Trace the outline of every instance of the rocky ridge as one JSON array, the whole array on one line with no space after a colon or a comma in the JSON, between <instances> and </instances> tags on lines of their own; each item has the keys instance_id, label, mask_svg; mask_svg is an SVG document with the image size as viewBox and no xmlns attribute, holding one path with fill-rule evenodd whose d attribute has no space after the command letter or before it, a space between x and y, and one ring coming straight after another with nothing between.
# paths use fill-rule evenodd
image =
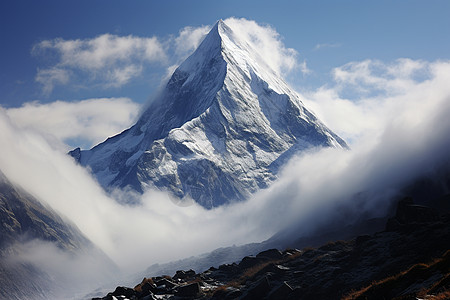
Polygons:
<instances>
[{"instance_id":1,"label":"rocky ridge","mask_svg":"<svg viewBox=\"0 0 450 300\"><path fill-rule=\"evenodd\" d=\"M246 256L239 262L219 266L197 274L193 270L185 271L177 271L173 277L167 276L145 278L135 288L118 287L115 291L100 299L185 299L351 299L415 299L420 295L429 297L446 294L450 286L450 215L441 215L429 208L413 204L409 198L399 203L396 215L389 220L385 230L372 235L364 235L348 241L331 242L317 248L291 249L282 251L272 249L261 252L254 256ZM386 282L394 282L390 286Z\"/></svg>"}]
</instances>

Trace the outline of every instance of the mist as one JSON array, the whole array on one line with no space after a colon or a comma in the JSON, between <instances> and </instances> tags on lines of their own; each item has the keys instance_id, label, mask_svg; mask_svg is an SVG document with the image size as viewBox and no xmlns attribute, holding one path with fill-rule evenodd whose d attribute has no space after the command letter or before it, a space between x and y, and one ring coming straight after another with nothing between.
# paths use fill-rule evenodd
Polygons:
<instances>
[{"instance_id":1,"label":"mist","mask_svg":"<svg viewBox=\"0 0 450 300\"><path fill-rule=\"evenodd\" d=\"M164 192L147 189L143 195L118 190L107 194L86 169L78 165L59 147L55 147L38 131L18 126L8 115L5 109L0 109L0 138L2 149L0 168L8 178L71 221L96 245L109 256L125 275L138 272L155 263L161 263L207 252L221 247L262 241L283 230L295 227L295 239L314 230L329 220L342 218L342 207L347 212L346 220L349 224L362 216L377 217L386 213L394 196L415 179L424 176L432 176L437 168L449 162L450 104L450 62L425 62L407 74L404 64L412 62L403 60L390 65L389 76L375 72L381 80L368 80L374 73L361 73L359 68L345 68L353 76L335 78L335 85L304 93L303 97L305 104L313 109L321 120L350 143L351 150L333 149L312 149L291 159L281 171L278 180L269 187L254 194L250 199L207 210L192 201L176 201ZM52 264L52 273L66 272L75 265L68 257L58 255L64 263ZM361 81L368 83L356 99L346 99L342 95ZM38 252L28 251L27 261L42 261ZM139 205L122 205L128 197L139 198ZM90 264L78 264L77 273L89 272ZM364 193L364 198L355 203L355 195ZM78 285L77 279L71 278L74 285ZM420 71L423 76L417 79ZM42 249L41 243L36 249Z\"/></svg>"}]
</instances>

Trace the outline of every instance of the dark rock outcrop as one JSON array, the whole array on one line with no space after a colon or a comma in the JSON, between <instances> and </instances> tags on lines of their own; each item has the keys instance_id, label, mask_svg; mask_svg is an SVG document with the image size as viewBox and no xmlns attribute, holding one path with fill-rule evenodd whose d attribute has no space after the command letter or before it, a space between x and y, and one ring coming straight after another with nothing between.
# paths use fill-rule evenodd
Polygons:
<instances>
[{"instance_id":1,"label":"dark rock outcrop","mask_svg":"<svg viewBox=\"0 0 450 300\"><path fill-rule=\"evenodd\" d=\"M384 282L385 278L401 278L395 288L391 288L387 294L389 299L401 296L415 297L421 290L444 292L450 288L450 267L448 263L450 244L450 215L440 215L428 208L415 205L408 199L399 203L397 212L393 218L400 226L371 235L360 236L352 240L331 242L318 248L309 248L301 250L289 249L282 252L273 248L259 253L255 256L244 257L239 263L225 264L198 274L192 271L177 271L173 278L152 278L156 282L168 282L177 281L169 289L157 290L156 294L175 299L268 299L272 300L293 299L341 299L352 292L363 289L375 281ZM440 257L437 261L443 261L437 266L424 264ZM129 299L144 299L137 292ZM379 296L379 289L373 293ZM395 274L410 274L405 276Z\"/></svg>"}]
</instances>

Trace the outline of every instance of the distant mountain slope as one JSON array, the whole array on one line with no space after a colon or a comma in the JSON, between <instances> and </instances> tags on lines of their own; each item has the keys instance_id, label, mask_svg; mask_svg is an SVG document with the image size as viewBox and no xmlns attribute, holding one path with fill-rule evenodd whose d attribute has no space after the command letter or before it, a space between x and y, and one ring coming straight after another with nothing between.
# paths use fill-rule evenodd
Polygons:
<instances>
[{"instance_id":1,"label":"distant mountain slope","mask_svg":"<svg viewBox=\"0 0 450 300\"><path fill-rule=\"evenodd\" d=\"M0 299L59 299L64 293L62 286L65 274L58 278L40 267L45 266L46 262L37 259L33 262L28 259L29 254L33 257L35 251L54 251L50 244L60 250L57 254L69 259L76 259L80 257L93 260L92 272L97 272L96 267L101 264L108 267L109 272L115 270L114 264L83 235L75 226L62 219L59 215L50 208L43 205L34 197L21 188L16 186L8 180L0 170ZM63 270L69 266L61 265L56 267ZM62 264L61 257L53 257ZM69 290L76 288L66 286L65 289ZM66 270L68 275L75 270ZM45 255L52 256L51 252Z\"/></svg>"},{"instance_id":2,"label":"distant mountain slope","mask_svg":"<svg viewBox=\"0 0 450 300\"><path fill-rule=\"evenodd\" d=\"M277 171L284 161L296 152L312 147L347 147L345 142L325 126L304 106L299 97L245 40L241 40L223 21L218 21L194 53L176 69L163 91L142 115L134 126L87 151L76 149L70 153L83 165L89 166L98 180L105 188L113 186L123 187L130 186L139 192L149 186L167 190L179 198L189 196L208 209L231 201L244 199L257 190L265 187L276 178Z\"/></svg>"},{"instance_id":3,"label":"distant mountain slope","mask_svg":"<svg viewBox=\"0 0 450 300\"><path fill-rule=\"evenodd\" d=\"M48 207L44 207L39 201L22 189L13 185L0 170L0 220L2 225L0 228L0 251L17 242L20 242L26 239L40 239L53 242L62 249L71 251L85 247L91 242L79 231L72 225L68 225L58 214Z\"/></svg>"}]
</instances>

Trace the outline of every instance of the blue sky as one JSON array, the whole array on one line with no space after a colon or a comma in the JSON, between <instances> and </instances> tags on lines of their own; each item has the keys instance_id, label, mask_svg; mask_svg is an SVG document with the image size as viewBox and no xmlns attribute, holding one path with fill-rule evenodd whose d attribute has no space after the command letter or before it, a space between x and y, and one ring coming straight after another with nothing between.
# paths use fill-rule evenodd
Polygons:
<instances>
[{"instance_id":1,"label":"blue sky","mask_svg":"<svg viewBox=\"0 0 450 300\"><path fill-rule=\"evenodd\" d=\"M328 83L332 69L353 61L376 59L388 63L398 58L432 61L450 58L450 2L446 1L262 1L64 1L19 1L2 1L0 5L0 38L2 42L0 61L0 104L5 108L20 107L23 103L37 100L41 103L48 103L57 100L69 101L103 97L127 97L138 103L143 103L154 93L170 65L179 63L179 57L174 58L173 49L166 48L166 61L142 61L143 71L120 86L101 84L96 80L81 82L70 77L62 84L55 84L51 90L44 91L42 84L37 81L39 71L55 65L55 53L51 51L32 51L40 42L58 39L69 40L88 40L108 33L119 37L132 36L142 38L156 38L163 44L177 36L185 26L195 27L214 24L216 20L231 17L244 17L262 24L269 24L279 33L286 47L295 49L298 53L297 59L305 64L310 71L307 75L300 71L292 72L288 79L295 88L300 91Z\"/></svg>"}]
</instances>

